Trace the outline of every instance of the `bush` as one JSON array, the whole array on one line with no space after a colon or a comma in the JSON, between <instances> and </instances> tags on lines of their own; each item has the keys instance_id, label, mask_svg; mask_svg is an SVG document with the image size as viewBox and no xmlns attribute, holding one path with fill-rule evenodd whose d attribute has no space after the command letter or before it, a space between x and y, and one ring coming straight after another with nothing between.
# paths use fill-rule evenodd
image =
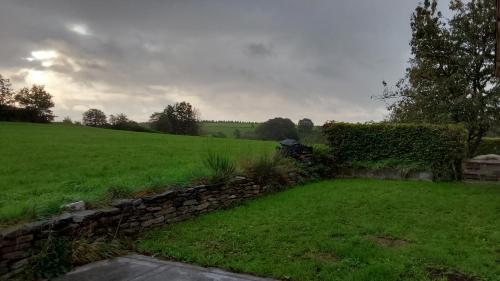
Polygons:
<instances>
[{"instance_id":1,"label":"bush","mask_svg":"<svg viewBox=\"0 0 500 281\"><path fill-rule=\"evenodd\" d=\"M284 157L277 153L272 155L263 155L255 159L243 161L241 166L243 167L244 174L259 184L278 186L288 185L293 182L290 175L299 172L293 160Z\"/></svg>"},{"instance_id":2,"label":"bush","mask_svg":"<svg viewBox=\"0 0 500 281\"><path fill-rule=\"evenodd\" d=\"M236 166L233 161L228 158L230 157L225 156L209 151L206 157L202 163L211 171L210 182L215 183L225 182L235 175L236 171Z\"/></svg>"},{"instance_id":3,"label":"bush","mask_svg":"<svg viewBox=\"0 0 500 281\"><path fill-rule=\"evenodd\" d=\"M357 162L368 162L389 160L408 164L409 163L427 167L436 180L449 180L461 178L461 162L465 156L465 146L466 132L462 127L418 124L396 124L386 123L364 124L334 123L325 123L324 132L336 162L342 165L347 165Z\"/></svg>"},{"instance_id":4,"label":"bush","mask_svg":"<svg viewBox=\"0 0 500 281\"><path fill-rule=\"evenodd\" d=\"M278 140L276 141L287 139L293 139L298 140L298 134L297 129L294 123L290 119L286 118L275 118L267 121L261 124L256 128L255 132L256 136L260 139L267 140Z\"/></svg>"},{"instance_id":5,"label":"bush","mask_svg":"<svg viewBox=\"0 0 500 281\"><path fill-rule=\"evenodd\" d=\"M483 138L476 154L478 155L495 154L500 155L500 138Z\"/></svg>"}]
</instances>

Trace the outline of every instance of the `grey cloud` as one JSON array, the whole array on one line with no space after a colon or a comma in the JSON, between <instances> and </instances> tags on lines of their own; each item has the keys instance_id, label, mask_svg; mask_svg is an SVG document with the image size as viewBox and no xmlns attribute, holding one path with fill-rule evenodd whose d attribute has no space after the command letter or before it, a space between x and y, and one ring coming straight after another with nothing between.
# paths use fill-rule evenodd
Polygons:
<instances>
[{"instance_id":1,"label":"grey cloud","mask_svg":"<svg viewBox=\"0 0 500 281\"><path fill-rule=\"evenodd\" d=\"M72 109L100 105L108 113L124 112L142 121L166 104L184 99L190 100L201 109L203 117L209 119L236 119L261 121L279 115L296 119L309 116L318 123L331 119L358 121L383 118L383 104L369 98L381 92L380 80L394 81L402 75L409 55L409 17L419 0L341 1L258 0L254 1L233 0L183 1L85 0L1 0L0 5L0 72L12 73L18 82L23 79L20 69L35 69L53 73L57 78L46 88L58 93L57 115L79 118L80 114ZM33 50L55 50L61 55L51 67L42 67L40 61L30 62L25 60ZM84 25L90 34L85 36L71 31L69 27L76 24ZM68 93L72 86L66 83L74 83L74 92Z\"/></svg>"},{"instance_id":2,"label":"grey cloud","mask_svg":"<svg viewBox=\"0 0 500 281\"><path fill-rule=\"evenodd\" d=\"M273 48L262 43L249 43L247 47L247 51L251 56L256 57L265 57L272 56L274 53Z\"/></svg>"}]
</instances>

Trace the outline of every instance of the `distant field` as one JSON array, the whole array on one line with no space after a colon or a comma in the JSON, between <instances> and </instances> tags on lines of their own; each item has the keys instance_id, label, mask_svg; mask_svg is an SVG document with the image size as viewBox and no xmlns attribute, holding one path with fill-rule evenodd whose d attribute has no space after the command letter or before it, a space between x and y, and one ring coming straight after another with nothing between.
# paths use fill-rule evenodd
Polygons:
<instances>
[{"instance_id":1,"label":"distant field","mask_svg":"<svg viewBox=\"0 0 500 281\"><path fill-rule=\"evenodd\" d=\"M354 179L327 181L301 186L249 202L233 209L211 213L190 220L151 231L137 243L139 251L170 259L208 266L221 267L233 271L250 273L285 280L351 280L366 281L427 280L431 281L444 280L500 280L500 186L492 184L435 183Z\"/></svg>"},{"instance_id":2,"label":"distant field","mask_svg":"<svg viewBox=\"0 0 500 281\"><path fill-rule=\"evenodd\" d=\"M258 124L233 123L215 122L202 122L201 125L202 134L206 135L210 135L215 134L219 132L223 133L227 138L235 138L234 132L238 129L241 134L250 132L254 132Z\"/></svg>"},{"instance_id":3,"label":"distant field","mask_svg":"<svg viewBox=\"0 0 500 281\"><path fill-rule=\"evenodd\" d=\"M273 151L276 145L274 142L210 138L119 131L76 126L0 122L0 224L10 223L18 219L23 219L56 213L62 204L79 200L90 202L98 202L105 198L111 188L117 192L133 192L187 181L207 174L207 170L203 167L202 160L209 150L229 155L236 159Z\"/></svg>"}]
</instances>

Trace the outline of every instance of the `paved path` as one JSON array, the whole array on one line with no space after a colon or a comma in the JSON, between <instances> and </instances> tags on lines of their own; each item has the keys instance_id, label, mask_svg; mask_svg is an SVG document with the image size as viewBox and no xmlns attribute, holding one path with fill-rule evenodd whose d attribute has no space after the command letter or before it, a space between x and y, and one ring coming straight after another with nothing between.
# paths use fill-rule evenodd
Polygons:
<instances>
[{"instance_id":1,"label":"paved path","mask_svg":"<svg viewBox=\"0 0 500 281\"><path fill-rule=\"evenodd\" d=\"M175 262L163 261L150 257L139 255L133 255L94 263L80 267L60 278L56 281L217 281L273 281L269 279L260 278L248 275L232 273L212 268L206 268Z\"/></svg>"}]
</instances>

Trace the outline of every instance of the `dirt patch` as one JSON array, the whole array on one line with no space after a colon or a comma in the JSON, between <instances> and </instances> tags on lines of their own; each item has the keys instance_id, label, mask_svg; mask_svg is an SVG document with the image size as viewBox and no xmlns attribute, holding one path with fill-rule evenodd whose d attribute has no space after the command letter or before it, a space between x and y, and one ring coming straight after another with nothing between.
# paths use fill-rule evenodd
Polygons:
<instances>
[{"instance_id":1,"label":"dirt patch","mask_svg":"<svg viewBox=\"0 0 500 281\"><path fill-rule=\"evenodd\" d=\"M404 240L395 238L387 237L370 236L372 237L368 238L377 244L384 247L389 248L401 247L406 245L409 244L409 241Z\"/></svg>"},{"instance_id":2,"label":"dirt patch","mask_svg":"<svg viewBox=\"0 0 500 281\"><path fill-rule=\"evenodd\" d=\"M304 254L304 257L310 258L316 260L326 262L334 262L338 260L338 257L333 254L329 253L319 252L308 252Z\"/></svg>"},{"instance_id":3,"label":"dirt patch","mask_svg":"<svg viewBox=\"0 0 500 281\"><path fill-rule=\"evenodd\" d=\"M449 281L481 281L481 279L477 277L468 275L455 271L443 268L428 268L427 270L430 278L433 280L444 280L442 279Z\"/></svg>"}]
</instances>

